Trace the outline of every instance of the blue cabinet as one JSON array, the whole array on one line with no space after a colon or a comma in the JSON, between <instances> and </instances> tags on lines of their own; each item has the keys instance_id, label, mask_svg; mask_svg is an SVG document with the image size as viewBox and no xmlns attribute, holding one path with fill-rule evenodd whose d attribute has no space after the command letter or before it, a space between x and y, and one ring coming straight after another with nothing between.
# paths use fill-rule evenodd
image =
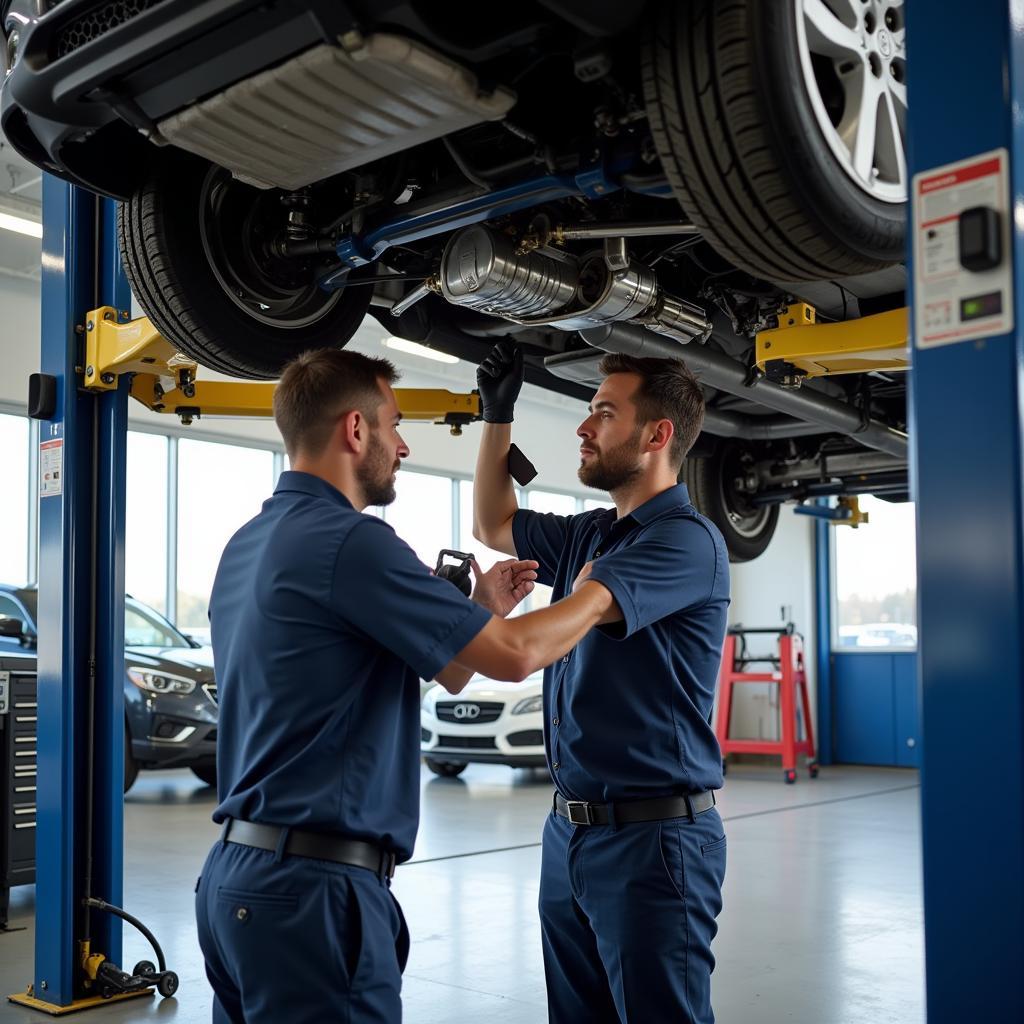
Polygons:
<instances>
[{"instance_id":1,"label":"blue cabinet","mask_svg":"<svg viewBox=\"0 0 1024 1024\"><path fill-rule=\"evenodd\" d=\"M831 657L834 760L838 762L918 768L920 755L920 720L916 652L835 653Z\"/></svg>"}]
</instances>

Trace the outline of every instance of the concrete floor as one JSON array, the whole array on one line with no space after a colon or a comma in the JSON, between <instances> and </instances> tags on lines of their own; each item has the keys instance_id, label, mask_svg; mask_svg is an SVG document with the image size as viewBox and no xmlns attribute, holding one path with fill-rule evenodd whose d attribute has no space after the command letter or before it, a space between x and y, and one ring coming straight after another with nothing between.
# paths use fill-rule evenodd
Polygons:
<instances>
[{"instance_id":1,"label":"concrete floor","mask_svg":"<svg viewBox=\"0 0 1024 1024\"><path fill-rule=\"evenodd\" d=\"M797 786L785 786L777 769L732 767L720 803L730 843L713 990L718 1024L915 1024L924 1020L918 776L910 771L829 767L813 782L803 773ZM547 1018L536 906L541 824L550 803L551 786L544 773L475 765L458 780L437 780L423 768L423 816L414 862L400 870L394 884L414 940L403 988L406 1024L538 1024ZM113 1022L158 1020L186 1024L210 1020L210 996L195 935L192 902L194 880L216 831L210 819L215 795L186 772L144 773L126 799L126 907L154 930L182 984L177 997L105 1007L96 1019ZM24 887L13 892L11 925L27 929L0 935L0 993L22 991L32 975L34 888ZM21 1024L47 1018L0 1002L0 1021ZM126 929L125 964L150 955L143 941Z\"/></svg>"}]
</instances>

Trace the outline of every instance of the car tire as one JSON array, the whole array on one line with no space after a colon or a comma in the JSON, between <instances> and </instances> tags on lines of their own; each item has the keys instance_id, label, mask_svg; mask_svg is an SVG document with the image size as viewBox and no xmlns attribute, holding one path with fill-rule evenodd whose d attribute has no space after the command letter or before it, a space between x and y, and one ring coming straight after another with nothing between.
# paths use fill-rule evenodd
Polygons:
<instances>
[{"instance_id":1,"label":"car tire","mask_svg":"<svg viewBox=\"0 0 1024 1024\"><path fill-rule=\"evenodd\" d=\"M208 786L216 787L217 783L216 764L208 764L206 765L194 765L190 766L192 773L201 781Z\"/></svg>"},{"instance_id":2,"label":"car tire","mask_svg":"<svg viewBox=\"0 0 1024 1024\"><path fill-rule=\"evenodd\" d=\"M458 776L469 766L465 763L445 761L441 761L430 758L425 758L425 764L431 772L441 777L449 778L453 778Z\"/></svg>"},{"instance_id":3,"label":"car tire","mask_svg":"<svg viewBox=\"0 0 1024 1024\"><path fill-rule=\"evenodd\" d=\"M743 447L732 441L725 441L708 457L685 459L680 480L686 484L692 502L699 512L710 520L723 535L731 562L739 563L758 558L767 548L778 525L779 505L757 507L750 505L745 496L735 487L735 481L750 457Z\"/></svg>"},{"instance_id":4,"label":"car tire","mask_svg":"<svg viewBox=\"0 0 1024 1024\"><path fill-rule=\"evenodd\" d=\"M843 51L832 58L813 54L807 19L794 0L693 0L684 4L665 0L653 21L643 51L644 94L655 147L677 200L710 244L733 264L760 278L778 282L825 280L879 270L905 258L906 166L902 147L888 144L901 133L906 94L894 67L905 69L902 47L902 3L892 4L899 17L898 50L884 62L868 52ZM842 149L849 123L861 124L852 74L882 91L874 143L860 164L871 167L866 178L860 175L851 149L844 168Z\"/></svg>"},{"instance_id":5,"label":"car tire","mask_svg":"<svg viewBox=\"0 0 1024 1024\"><path fill-rule=\"evenodd\" d=\"M312 257L304 262L273 257L259 239L278 227L280 192L260 190L232 179L226 171L185 153L166 151L143 185L119 209L118 236L124 266L135 296L161 335L202 366L234 376L275 380L288 361L305 350L343 347L359 327L369 306L372 288L349 286L330 293L317 288L318 265Z\"/></svg>"},{"instance_id":6,"label":"car tire","mask_svg":"<svg viewBox=\"0 0 1024 1024\"><path fill-rule=\"evenodd\" d=\"M131 736L126 724L125 731L124 770L124 793L128 792L134 784L137 779L139 772L139 766L132 752L132 745Z\"/></svg>"}]
</instances>

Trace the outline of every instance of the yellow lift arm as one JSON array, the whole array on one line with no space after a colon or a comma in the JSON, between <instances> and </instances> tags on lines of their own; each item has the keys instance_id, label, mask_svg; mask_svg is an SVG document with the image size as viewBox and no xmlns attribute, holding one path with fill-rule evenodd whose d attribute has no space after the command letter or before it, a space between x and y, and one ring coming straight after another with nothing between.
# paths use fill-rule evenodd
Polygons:
<instances>
[{"instance_id":1,"label":"yellow lift arm","mask_svg":"<svg viewBox=\"0 0 1024 1024\"><path fill-rule=\"evenodd\" d=\"M126 312L108 306L89 312L82 330L85 336L85 364L82 368L82 378L86 389L99 391L116 389L120 375L132 374L130 395L154 412L175 414L186 424L201 416L238 416L271 417L275 383L240 381L200 381L196 379L197 363L177 352L146 317L130 321ZM462 425L480 419L479 397L476 393L459 394L440 389L400 389L395 389L397 402L404 419L449 425L454 435L461 434Z\"/></svg>"},{"instance_id":2,"label":"yellow lift arm","mask_svg":"<svg viewBox=\"0 0 1024 1024\"><path fill-rule=\"evenodd\" d=\"M832 323L818 323L815 308L805 303L795 303L779 313L779 327L759 332L756 337L756 363L769 379L784 386L797 387L804 378L851 373L906 371L909 367L908 332L908 309L902 308L847 321Z\"/></svg>"}]
</instances>

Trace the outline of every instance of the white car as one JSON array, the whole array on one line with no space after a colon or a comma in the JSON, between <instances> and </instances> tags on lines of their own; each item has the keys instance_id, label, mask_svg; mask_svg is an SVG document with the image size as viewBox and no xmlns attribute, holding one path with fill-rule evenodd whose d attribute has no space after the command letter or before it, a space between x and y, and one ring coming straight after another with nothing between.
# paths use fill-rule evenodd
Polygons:
<instances>
[{"instance_id":1,"label":"white car","mask_svg":"<svg viewBox=\"0 0 1024 1024\"><path fill-rule=\"evenodd\" d=\"M424 695L421 706L421 752L429 769L437 775L451 777L459 775L469 763L505 764L514 767L540 767L546 764L543 739L542 674L538 673L520 683L498 682L476 674L458 696L452 696L441 685L434 685Z\"/></svg>"}]
</instances>

